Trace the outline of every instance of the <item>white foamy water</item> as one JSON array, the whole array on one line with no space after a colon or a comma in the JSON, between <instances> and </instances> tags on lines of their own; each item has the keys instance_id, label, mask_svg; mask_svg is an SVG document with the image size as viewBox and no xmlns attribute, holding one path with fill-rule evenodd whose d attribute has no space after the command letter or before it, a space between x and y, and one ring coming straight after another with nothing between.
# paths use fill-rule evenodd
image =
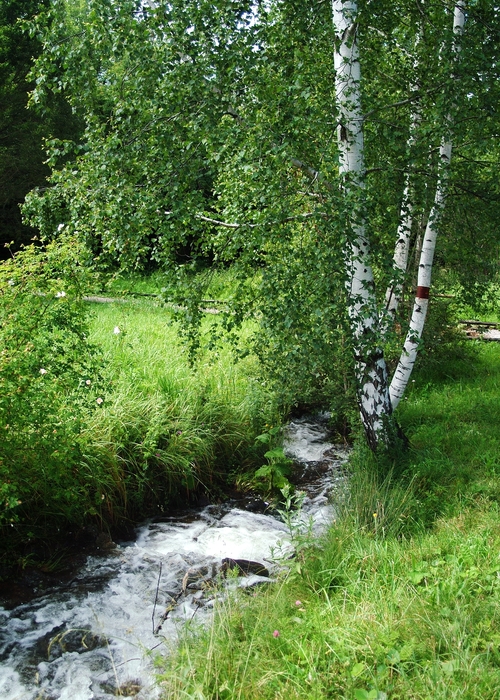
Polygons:
<instances>
[{"instance_id":1,"label":"white foamy water","mask_svg":"<svg viewBox=\"0 0 500 700\"><path fill-rule=\"evenodd\" d=\"M183 577L192 566L207 578L220 566L222 557L262 562L272 572L277 568L272 554L290 552L290 538L285 525L272 515L257 513L226 505L214 506L173 519L149 522L139 528L136 541L119 547L106 557L92 557L70 583L56 591L10 610L0 608L0 700L110 700L117 697L154 700L158 695L150 660L152 653L167 653L168 641L174 644L179 627L188 619L202 620L209 616L213 600L194 579L183 594ZM301 516L305 521L312 519L314 527L321 528L332 519L332 508L328 501L328 494L335 480L341 479L338 468L346 458L346 451L329 443L325 423L302 419L291 422L285 437L285 452L300 464L297 474L298 487L306 492ZM242 585L251 585L266 580L256 575L241 580Z\"/></svg>"}]
</instances>

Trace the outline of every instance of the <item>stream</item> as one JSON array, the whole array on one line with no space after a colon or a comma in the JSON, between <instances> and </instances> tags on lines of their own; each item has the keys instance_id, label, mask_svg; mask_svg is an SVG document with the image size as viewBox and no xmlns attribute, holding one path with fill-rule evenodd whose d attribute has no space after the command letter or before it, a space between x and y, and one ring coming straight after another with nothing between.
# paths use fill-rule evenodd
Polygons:
<instances>
[{"instance_id":1,"label":"stream","mask_svg":"<svg viewBox=\"0 0 500 700\"><path fill-rule=\"evenodd\" d=\"M150 700L159 697L151 661L153 654L166 654L176 640L180 626L192 618L200 622L210 618L217 593L208 583L224 569L236 567L241 576L229 578L228 585L247 587L267 584L279 570L279 559L293 554L288 529L278 516L266 512L267 504L255 498L246 498L149 521L138 527L135 541L120 544L104 555L89 557L86 563L69 582L20 605L0 607L0 699L5 700L110 700L117 697ZM299 517L319 532L333 518L333 511L328 494L346 480L341 469L347 458L347 448L329 443L326 415L296 419L289 424L285 436L284 451L295 463L293 483L306 494Z\"/></svg>"}]
</instances>

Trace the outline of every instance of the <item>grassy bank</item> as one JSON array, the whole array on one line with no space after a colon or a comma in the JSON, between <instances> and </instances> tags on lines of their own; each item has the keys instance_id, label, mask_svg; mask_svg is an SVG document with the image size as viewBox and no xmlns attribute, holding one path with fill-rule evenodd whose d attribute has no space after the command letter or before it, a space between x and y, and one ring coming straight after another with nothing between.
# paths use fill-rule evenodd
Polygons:
<instances>
[{"instance_id":1,"label":"grassy bank","mask_svg":"<svg viewBox=\"0 0 500 700\"><path fill-rule=\"evenodd\" d=\"M172 504L185 503L195 491L216 498L221 489L231 484L231 475L245 469L255 459L257 464L261 458L254 445L255 436L277 417L272 398L255 379L252 357L237 363L229 347L202 351L195 364L190 366L187 350L181 341L172 313L162 306L146 301L134 301L126 303L95 304L91 338L102 348L109 371L109 391L88 430L94 460L102 460L110 465L109 473L122 471L128 507L134 514L162 510ZM207 317L205 331L215 321Z\"/></svg>"},{"instance_id":2,"label":"grassy bank","mask_svg":"<svg viewBox=\"0 0 500 700\"><path fill-rule=\"evenodd\" d=\"M350 498L341 506L342 514L321 543L313 543L293 565L289 574L272 587L249 595L241 592L220 605L214 626L205 630L188 629L161 680L166 697L219 700L240 698L393 699L497 698L500 685L500 425L497 418L500 377L500 346L492 344L478 347L474 360L468 359L468 371L448 365L445 376L434 376L432 387L422 372L400 410L400 419L411 441L410 453L403 463L394 464L392 478L377 476L380 467L362 450L354 455Z\"/></svg>"},{"instance_id":3,"label":"grassy bank","mask_svg":"<svg viewBox=\"0 0 500 700\"><path fill-rule=\"evenodd\" d=\"M255 361L250 355L237 363L229 344L209 348L209 327L219 321L215 314L207 314L203 321L200 352L191 364L173 311L151 298L130 298L112 303L80 303L75 289L67 287L57 276L42 279L36 253L34 257L32 277L13 263L5 273L5 323L2 330L8 349L1 355L5 365L0 422L7 438L0 446L0 529L0 562L9 576L13 566L57 566L61 550L78 542L91 543L103 530L118 534L144 518L208 498L215 500L234 487L236 474L257 469L262 464L265 447L255 443L255 437L278 419L273 395L256 380ZM70 247L67 262L80 269ZM149 280L142 285L146 292L155 292ZM122 290L117 287L110 292L117 297Z\"/></svg>"}]
</instances>

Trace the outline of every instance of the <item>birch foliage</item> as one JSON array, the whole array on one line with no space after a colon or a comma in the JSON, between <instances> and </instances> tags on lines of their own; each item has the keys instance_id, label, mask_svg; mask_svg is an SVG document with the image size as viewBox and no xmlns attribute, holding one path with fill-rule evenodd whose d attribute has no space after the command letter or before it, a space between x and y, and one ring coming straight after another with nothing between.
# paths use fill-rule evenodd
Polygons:
<instances>
[{"instance_id":1,"label":"birch foliage","mask_svg":"<svg viewBox=\"0 0 500 700\"><path fill-rule=\"evenodd\" d=\"M270 372L317 388L337 380L336 391L352 376L367 438L373 449L391 439L391 414L385 345L398 339L398 327L407 324L415 269L402 263L397 283L401 299L392 336L382 313L386 289L394 280L394 250L401 231L401 201L412 216L405 234L410 254L426 221L437 221L431 209L442 180L439 147L452 127L454 154L438 224L444 244L437 263L447 269L452 260L458 279L482 264L481 246L497 245L492 221L498 207L498 186L492 177L498 154L490 139L499 128L493 98L496 93L498 16L484 0L468 2L459 58L454 50L453 3L427 1L305 3L292 0L250 3L233 0L143 3L86 0L77 9L58 0L31 28L46 46L34 69L37 82L31 103L41 109L50 94L64 90L87 125L83 142L51 144L52 188L32 195L27 210L45 238L53 238L60 224L80 235L101 267L127 269L155 265L170 270L172 283L205 264L231 266L241 281L228 324L250 315L261 323L254 342ZM482 199L488 202L481 227L465 225L458 212ZM475 250L473 266L457 254L468 247Z\"/></svg>"}]
</instances>

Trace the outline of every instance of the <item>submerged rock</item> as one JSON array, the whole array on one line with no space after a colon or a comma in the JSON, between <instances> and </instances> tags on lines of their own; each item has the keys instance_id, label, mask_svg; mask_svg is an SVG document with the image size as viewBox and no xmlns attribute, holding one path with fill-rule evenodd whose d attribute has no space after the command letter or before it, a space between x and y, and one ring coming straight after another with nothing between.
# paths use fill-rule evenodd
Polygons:
<instances>
[{"instance_id":1,"label":"submerged rock","mask_svg":"<svg viewBox=\"0 0 500 700\"><path fill-rule=\"evenodd\" d=\"M185 594L188 588L201 589L203 585L215 578L219 570L216 562L212 562L209 564L204 564L189 568L184 575L182 582L182 592Z\"/></svg>"},{"instance_id":2,"label":"submerged rock","mask_svg":"<svg viewBox=\"0 0 500 700\"><path fill-rule=\"evenodd\" d=\"M269 571L262 563L245 559L235 559L227 557L222 560L221 572L225 574L230 571L235 572L239 575L246 576L253 574L262 577L269 577Z\"/></svg>"}]
</instances>

